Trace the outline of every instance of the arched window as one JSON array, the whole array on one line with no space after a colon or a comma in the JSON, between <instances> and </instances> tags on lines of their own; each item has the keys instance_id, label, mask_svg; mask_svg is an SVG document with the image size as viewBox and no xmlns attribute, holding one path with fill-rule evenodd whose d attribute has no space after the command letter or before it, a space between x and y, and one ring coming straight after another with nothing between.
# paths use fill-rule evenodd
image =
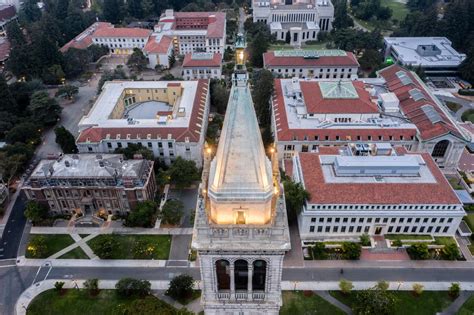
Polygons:
<instances>
[{"instance_id":1,"label":"arched window","mask_svg":"<svg viewBox=\"0 0 474 315\"><path fill-rule=\"evenodd\" d=\"M219 290L230 290L230 270L229 266L230 266L229 262L225 260L217 260L216 263L217 286L218 291Z\"/></svg>"},{"instance_id":2,"label":"arched window","mask_svg":"<svg viewBox=\"0 0 474 315\"><path fill-rule=\"evenodd\" d=\"M440 158L444 157L449 146L449 141L447 140L443 140L439 142L438 142L433 149L432 156L433 157L437 158L436 157Z\"/></svg>"},{"instance_id":3,"label":"arched window","mask_svg":"<svg viewBox=\"0 0 474 315\"><path fill-rule=\"evenodd\" d=\"M235 290L247 290L248 288L248 265L247 261L243 260L236 260L234 264L234 272Z\"/></svg>"},{"instance_id":4,"label":"arched window","mask_svg":"<svg viewBox=\"0 0 474 315\"><path fill-rule=\"evenodd\" d=\"M266 273L267 264L266 261L262 260L255 260L253 264L253 270L252 285L253 291L265 291Z\"/></svg>"}]
</instances>

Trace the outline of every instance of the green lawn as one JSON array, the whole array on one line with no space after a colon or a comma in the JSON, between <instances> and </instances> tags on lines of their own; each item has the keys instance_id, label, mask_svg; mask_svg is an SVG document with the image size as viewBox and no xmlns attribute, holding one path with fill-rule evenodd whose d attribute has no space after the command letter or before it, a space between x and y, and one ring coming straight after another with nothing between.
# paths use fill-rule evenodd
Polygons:
<instances>
[{"instance_id":1,"label":"green lawn","mask_svg":"<svg viewBox=\"0 0 474 315\"><path fill-rule=\"evenodd\" d=\"M472 296L465 302L456 314L459 315L470 315L474 314L474 296Z\"/></svg>"},{"instance_id":2,"label":"green lawn","mask_svg":"<svg viewBox=\"0 0 474 315\"><path fill-rule=\"evenodd\" d=\"M445 245L453 244L457 245L457 244L453 237L434 237L436 246L437 245Z\"/></svg>"},{"instance_id":3,"label":"green lawn","mask_svg":"<svg viewBox=\"0 0 474 315\"><path fill-rule=\"evenodd\" d=\"M322 298L315 294L311 296L305 296L302 291L283 291L283 304L280 310L280 315L288 315L311 314L329 314L333 315L342 314L346 314L341 310L334 306Z\"/></svg>"},{"instance_id":4,"label":"green lawn","mask_svg":"<svg viewBox=\"0 0 474 315\"><path fill-rule=\"evenodd\" d=\"M461 180L455 177L449 177L451 178L447 178L449 182L453 189L458 190L464 189L462 185L460 183Z\"/></svg>"},{"instance_id":5,"label":"green lawn","mask_svg":"<svg viewBox=\"0 0 474 315\"><path fill-rule=\"evenodd\" d=\"M467 224L471 230L472 231L474 231L474 213L468 213L467 216L466 216L463 218L464 220Z\"/></svg>"},{"instance_id":6,"label":"green lawn","mask_svg":"<svg viewBox=\"0 0 474 315\"><path fill-rule=\"evenodd\" d=\"M461 116L462 121L469 121L473 123L474 123L474 109L469 109L465 111L464 111Z\"/></svg>"},{"instance_id":7,"label":"green lawn","mask_svg":"<svg viewBox=\"0 0 474 315\"><path fill-rule=\"evenodd\" d=\"M26 258L46 258L50 256L68 246L74 243L74 241L69 234L31 234L30 237L26 252ZM40 238L44 238L45 243L45 247L42 252L38 252L36 246L34 246L34 240Z\"/></svg>"},{"instance_id":8,"label":"green lawn","mask_svg":"<svg viewBox=\"0 0 474 315\"><path fill-rule=\"evenodd\" d=\"M88 234L80 234L78 235L82 238L84 238L90 235Z\"/></svg>"},{"instance_id":9,"label":"green lawn","mask_svg":"<svg viewBox=\"0 0 474 315\"><path fill-rule=\"evenodd\" d=\"M452 301L447 292L443 291L424 291L420 297L415 297L411 291L392 291L396 298L396 302L393 315L433 315L441 311L450 305ZM334 297L350 307L355 297L354 292L346 296L339 291L330 291L330 294Z\"/></svg>"},{"instance_id":10,"label":"green lawn","mask_svg":"<svg viewBox=\"0 0 474 315\"><path fill-rule=\"evenodd\" d=\"M171 241L171 237L167 235L123 235L113 234L113 236L117 241L118 245L116 249L113 251L110 259L153 259L166 260L169 256ZM96 254L100 256L97 252L97 244L101 238L106 237L106 235L100 235L88 241L88 244ZM146 244L145 248L149 251L149 254L144 255L137 254L136 247L138 243Z\"/></svg>"},{"instance_id":11,"label":"green lawn","mask_svg":"<svg viewBox=\"0 0 474 315\"><path fill-rule=\"evenodd\" d=\"M432 240L432 238L430 235L426 235L406 234L387 234L386 233L385 238L393 241L398 239L403 241L404 240Z\"/></svg>"},{"instance_id":12,"label":"green lawn","mask_svg":"<svg viewBox=\"0 0 474 315\"><path fill-rule=\"evenodd\" d=\"M85 252L79 247L77 247L61 256L57 259L89 259L89 258Z\"/></svg>"},{"instance_id":13,"label":"green lawn","mask_svg":"<svg viewBox=\"0 0 474 315\"><path fill-rule=\"evenodd\" d=\"M382 0L380 5L388 7L392 9L392 20L395 19L399 21L403 21L408 13L409 11L405 4L399 2L395 0Z\"/></svg>"},{"instance_id":14,"label":"green lawn","mask_svg":"<svg viewBox=\"0 0 474 315\"><path fill-rule=\"evenodd\" d=\"M27 310L27 315L78 315L99 314L104 315L127 314L135 314L134 309L130 309L131 305L134 300L133 298L125 299L117 297L115 290L101 290L97 296L91 297L86 290L65 290L64 294L60 295L54 290L49 290L42 293L35 298L29 306ZM151 295L151 299L155 299L157 303L158 309L153 309L155 314L175 314L176 309ZM151 312L146 314L152 314L152 308L147 309Z\"/></svg>"}]
</instances>

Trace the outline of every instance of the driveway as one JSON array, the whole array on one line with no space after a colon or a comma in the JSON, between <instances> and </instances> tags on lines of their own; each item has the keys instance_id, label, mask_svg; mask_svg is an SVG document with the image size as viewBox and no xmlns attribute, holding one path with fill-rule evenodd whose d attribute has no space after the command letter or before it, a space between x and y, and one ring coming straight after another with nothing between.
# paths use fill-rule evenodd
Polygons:
<instances>
[{"instance_id":1,"label":"driveway","mask_svg":"<svg viewBox=\"0 0 474 315\"><path fill-rule=\"evenodd\" d=\"M184 207L183 211L184 211L182 222L180 227L193 227L194 223L193 220L191 223L191 217L194 217L194 214L196 206L198 192L198 188L191 188L185 189L180 190L176 189L170 189L168 196L168 199L176 199L182 202Z\"/></svg>"}]
</instances>

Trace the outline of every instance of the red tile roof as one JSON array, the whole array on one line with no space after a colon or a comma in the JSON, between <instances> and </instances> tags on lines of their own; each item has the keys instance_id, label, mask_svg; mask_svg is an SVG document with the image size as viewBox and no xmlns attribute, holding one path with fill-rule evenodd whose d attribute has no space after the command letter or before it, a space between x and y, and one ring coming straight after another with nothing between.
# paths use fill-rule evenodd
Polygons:
<instances>
[{"instance_id":1,"label":"red tile roof","mask_svg":"<svg viewBox=\"0 0 474 315\"><path fill-rule=\"evenodd\" d=\"M364 83L359 81L353 81L352 83L359 97L355 99L335 98L324 98L321 91L320 85L318 81L301 81L300 84L302 93L308 113L322 114L341 113L355 113L359 114L374 113L378 113L379 111L376 104L372 101L369 92L364 89Z\"/></svg>"},{"instance_id":2,"label":"red tile roof","mask_svg":"<svg viewBox=\"0 0 474 315\"><path fill-rule=\"evenodd\" d=\"M175 12L174 14L175 20L176 18L174 27L177 29L207 29L207 37L214 38L221 38L225 35L224 33L225 29L226 15L224 12ZM168 21L164 19L162 22Z\"/></svg>"},{"instance_id":3,"label":"red tile roof","mask_svg":"<svg viewBox=\"0 0 474 315\"><path fill-rule=\"evenodd\" d=\"M321 141L325 141L327 136L328 141L337 141L337 137L340 140L358 141L358 135L361 141L369 141L369 136L376 142L380 135L386 142L391 136L396 140L400 140L402 136L404 140L408 140L417 135L417 128L393 128L381 127L376 129L370 128L363 128L339 127L336 129L321 128L303 129L291 129L289 126L285 107L283 90L282 89L281 79L275 79L275 86L272 104L276 122L276 139L279 141L290 141L297 140L301 141L305 139L314 141L316 136Z\"/></svg>"},{"instance_id":4,"label":"red tile roof","mask_svg":"<svg viewBox=\"0 0 474 315\"><path fill-rule=\"evenodd\" d=\"M436 179L436 183L380 183L376 182L372 183L326 183L323 175L319 157L322 153L299 153L305 188L311 195L309 202L311 204L423 204L459 204L460 202L450 185L428 153L421 153L423 158L431 172Z\"/></svg>"},{"instance_id":5,"label":"red tile roof","mask_svg":"<svg viewBox=\"0 0 474 315\"><path fill-rule=\"evenodd\" d=\"M159 42L156 41L156 36L150 36L150 37L144 48L144 51L148 53L152 53L159 54L167 53L169 50L170 46L172 46L172 38L168 36L162 36Z\"/></svg>"},{"instance_id":6,"label":"red tile roof","mask_svg":"<svg viewBox=\"0 0 474 315\"><path fill-rule=\"evenodd\" d=\"M101 37L123 37L138 38L136 37L143 38L148 38L152 31L147 29L139 28L125 28L121 27L123 28L102 28L95 31L93 35L94 38Z\"/></svg>"},{"instance_id":7,"label":"red tile roof","mask_svg":"<svg viewBox=\"0 0 474 315\"><path fill-rule=\"evenodd\" d=\"M319 67L323 66L338 67L359 67L359 64L356 58L352 52L347 52L347 56L322 56L316 59L309 59L302 57L279 56L275 56L274 50L263 54L264 66L267 67L293 67L297 66L304 67Z\"/></svg>"},{"instance_id":8,"label":"red tile roof","mask_svg":"<svg viewBox=\"0 0 474 315\"><path fill-rule=\"evenodd\" d=\"M424 87L419 81L419 78L414 76L414 74L398 65L393 65L380 71L379 75L385 79L388 88L391 92L395 93L400 102L400 108L403 113L412 123L416 125L419 131L421 139L428 140L442 136L447 134L451 134L461 139L465 140L463 135L451 120L447 117L445 113L431 97ZM431 105L439 115L441 117L441 121L433 123L421 108L425 105ZM418 89L423 94L424 99L415 101L408 92L413 89ZM399 71L404 72L406 76L410 78L412 82L404 85L396 74Z\"/></svg>"},{"instance_id":9,"label":"red tile roof","mask_svg":"<svg viewBox=\"0 0 474 315\"><path fill-rule=\"evenodd\" d=\"M193 53L187 53L184 58L182 67L220 67L222 62L222 55L219 53L214 53L211 59L193 59Z\"/></svg>"},{"instance_id":10,"label":"red tile roof","mask_svg":"<svg viewBox=\"0 0 474 315\"><path fill-rule=\"evenodd\" d=\"M85 143L89 142L94 143L98 143L105 140L108 133L111 140L117 139L117 135L120 135L120 139L126 140L126 135L130 133L130 140L143 139L144 141L149 133L154 140L160 137L167 140L168 134L171 134L173 139L180 142L184 142L186 137L191 142L199 142L201 134L205 133L203 120L205 119L204 115L205 111L204 110L208 93L209 80L199 79L192 110L188 127L171 128L161 127L148 127L144 128L138 127L108 128L96 127L92 127L82 131L76 141L78 143Z\"/></svg>"},{"instance_id":11,"label":"red tile roof","mask_svg":"<svg viewBox=\"0 0 474 315\"><path fill-rule=\"evenodd\" d=\"M6 37L2 39L0 39L0 62L3 62L7 60L9 56L11 47L9 42L7 38Z\"/></svg>"},{"instance_id":12,"label":"red tile roof","mask_svg":"<svg viewBox=\"0 0 474 315\"><path fill-rule=\"evenodd\" d=\"M0 21L7 21L13 18L16 14L16 10L14 5L0 5Z\"/></svg>"},{"instance_id":13,"label":"red tile roof","mask_svg":"<svg viewBox=\"0 0 474 315\"><path fill-rule=\"evenodd\" d=\"M65 53L69 48L84 49L92 45L92 37L95 31L99 29L109 28L113 28L113 24L106 22L96 22L91 25L85 30L67 43L63 47L59 48L62 53Z\"/></svg>"}]
</instances>

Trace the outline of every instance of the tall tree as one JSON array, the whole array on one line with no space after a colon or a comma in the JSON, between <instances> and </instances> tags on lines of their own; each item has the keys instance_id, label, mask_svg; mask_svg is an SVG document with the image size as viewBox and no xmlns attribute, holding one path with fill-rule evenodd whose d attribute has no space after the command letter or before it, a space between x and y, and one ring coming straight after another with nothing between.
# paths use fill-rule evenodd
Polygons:
<instances>
[{"instance_id":1,"label":"tall tree","mask_svg":"<svg viewBox=\"0 0 474 315\"><path fill-rule=\"evenodd\" d=\"M63 126L58 126L60 127L55 128L54 133L55 131L56 138L55 142L59 145L64 153L67 154L77 153L78 151L75 141L75 139L73 135Z\"/></svg>"},{"instance_id":2,"label":"tall tree","mask_svg":"<svg viewBox=\"0 0 474 315\"><path fill-rule=\"evenodd\" d=\"M463 79L468 81L472 83L474 83L474 45L473 47L467 55L466 59L463 61L459 68L460 74Z\"/></svg>"},{"instance_id":3,"label":"tall tree","mask_svg":"<svg viewBox=\"0 0 474 315\"><path fill-rule=\"evenodd\" d=\"M28 23L36 22L37 21L41 18L41 12L38 6L38 1L36 0L24 0L22 4L22 8L20 12L20 17Z\"/></svg>"},{"instance_id":4,"label":"tall tree","mask_svg":"<svg viewBox=\"0 0 474 315\"><path fill-rule=\"evenodd\" d=\"M5 111L11 112L15 112L16 110L16 102L3 75L1 73L0 76L0 110Z\"/></svg>"},{"instance_id":5,"label":"tall tree","mask_svg":"<svg viewBox=\"0 0 474 315\"><path fill-rule=\"evenodd\" d=\"M127 65L132 69L130 70L138 72L145 69L148 63L148 61L141 49L135 48L134 48L132 53L128 60Z\"/></svg>"},{"instance_id":6,"label":"tall tree","mask_svg":"<svg viewBox=\"0 0 474 315\"><path fill-rule=\"evenodd\" d=\"M334 11L334 19L333 26L335 29L339 29L346 28L354 26L354 23L352 19L348 14L347 7L347 1L343 0L337 0L333 2L335 8Z\"/></svg>"},{"instance_id":7,"label":"tall tree","mask_svg":"<svg viewBox=\"0 0 474 315\"><path fill-rule=\"evenodd\" d=\"M7 24L7 28L6 30L8 39L11 46L12 48L17 47L26 44L25 36L20 28L18 23L14 22Z\"/></svg>"},{"instance_id":8,"label":"tall tree","mask_svg":"<svg viewBox=\"0 0 474 315\"><path fill-rule=\"evenodd\" d=\"M103 15L104 20L105 20L114 24L116 24L120 23L122 18L122 14L121 10L123 2L122 0L104 0L102 9Z\"/></svg>"},{"instance_id":9,"label":"tall tree","mask_svg":"<svg viewBox=\"0 0 474 315\"><path fill-rule=\"evenodd\" d=\"M144 15L143 9L142 5L141 0L127 0L127 11L129 15L138 19L142 19Z\"/></svg>"},{"instance_id":10,"label":"tall tree","mask_svg":"<svg viewBox=\"0 0 474 315\"><path fill-rule=\"evenodd\" d=\"M271 121L270 100L271 96L273 92L273 84L274 80L273 76L271 72L267 70L262 70L254 74L253 80L252 78L253 86L252 95L258 119L261 127L265 128L270 125Z\"/></svg>"},{"instance_id":11,"label":"tall tree","mask_svg":"<svg viewBox=\"0 0 474 315\"><path fill-rule=\"evenodd\" d=\"M54 10L54 14L57 20L64 20L68 13L69 1L70 0L57 0L56 3L55 9Z\"/></svg>"},{"instance_id":12,"label":"tall tree","mask_svg":"<svg viewBox=\"0 0 474 315\"><path fill-rule=\"evenodd\" d=\"M74 6L72 2L71 2L67 11L67 15L64 20L64 24L63 31L64 29L65 42L73 38L82 32L87 26L84 22L84 17L82 11Z\"/></svg>"},{"instance_id":13,"label":"tall tree","mask_svg":"<svg viewBox=\"0 0 474 315\"><path fill-rule=\"evenodd\" d=\"M28 109L33 117L44 125L49 126L54 125L58 121L62 109L58 104L55 99L50 98L46 91L38 91L33 94Z\"/></svg>"}]
</instances>

